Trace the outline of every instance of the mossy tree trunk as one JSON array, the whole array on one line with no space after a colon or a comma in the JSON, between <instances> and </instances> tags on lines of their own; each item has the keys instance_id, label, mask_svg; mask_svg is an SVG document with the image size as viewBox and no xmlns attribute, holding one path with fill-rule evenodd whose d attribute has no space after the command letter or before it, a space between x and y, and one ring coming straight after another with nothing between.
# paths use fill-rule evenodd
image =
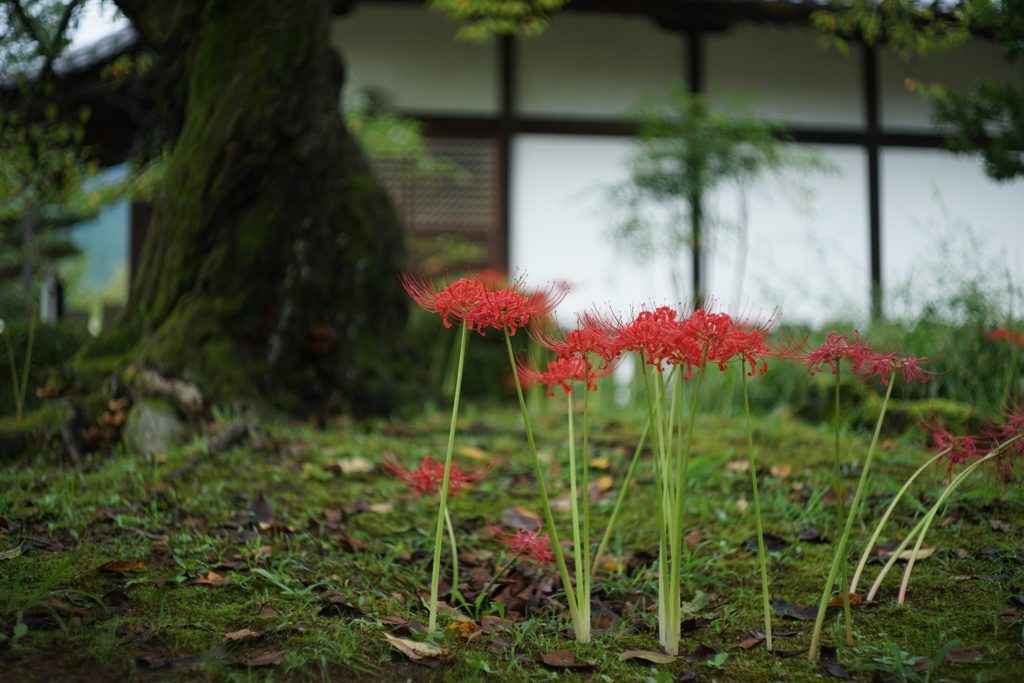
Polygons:
<instances>
[{"instance_id":1,"label":"mossy tree trunk","mask_svg":"<svg viewBox=\"0 0 1024 683\"><path fill-rule=\"evenodd\" d=\"M125 312L111 338L121 338L132 363L197 383L213 401L257 395L285 408L334 396L345 407L373 411L387 409L402 361L399 346L406 313L405 298L397 278L404 256L401 228L388 201L338 115L343 66L328 44L330 0L179 0L175 2L117 0L157 55L174 134L156 197L140 267Z\"/></svg>"}]
</instances>

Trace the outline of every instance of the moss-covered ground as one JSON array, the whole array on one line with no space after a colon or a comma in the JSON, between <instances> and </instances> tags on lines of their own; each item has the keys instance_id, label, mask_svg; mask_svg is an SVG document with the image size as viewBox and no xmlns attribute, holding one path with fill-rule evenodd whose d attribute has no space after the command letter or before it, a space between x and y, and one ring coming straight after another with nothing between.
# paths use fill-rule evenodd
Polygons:
<instances>
[{"instance_id":1,"label":"moss-covered ground","mask_svg":"<svg viewBox=\"0 0 1024 683\"><path fill-rule=\"evenodd\" d=\"M444 457L449 417L442 410L402 421L367 423L339 420L322 429L286 423L264 424L246 443L224 453L206 455L206 437L152 458L116 450L75 464L47 455L3 465L0 477L0 679L7 681L320 681L519 681L548 679L627 681L812 681L844 674L861 681L1024 681L1024 527L1024 506L1018 485L979 477L950 500L925 542L935 551L915 566L905 605L895 604L903 564L887 579L875 603L854 609L854 645L844 644L840 613L830 610L822 642L838 647L834 665L806 659L813 621L775 615L775 655L749 635L763 626L757 557L744 542L755 530L743 419L705 416L697 421L686 524L684 657L664 664L618 656L629 650L657 650L655 494L649 456L642 459L635 482L624 491L622 481L641 431L642 419L627 412L597 414L590 437L595 477L610 476L594 488L592 510L599 533L619 496L626 495L623 516L609 546L620 561L609 561L595 582L597 635L585 646L571 640L556 571L515 565L506 574L505 604L489 601L440 614L445 636L430 642L446 653L413 662L385 637L417 641L428 614L421 596L428 586L436 501L417 495L382 466L392 462L413 470L425 456ZM769 561L772 594L779 604L816 605L831 561L832 547L836 526L832 481L832 430L779 414L754 421L765 530L774 536ZM459 581L468 593L511 558L493 538L492 527L541 514L521 419L514 410L469 407L460 419L455 457L461 470L481 473L478 482L452 499L451 511L461 554ZM913 436L882 441L851 550L851 568L893 493L924 459ZM553 411L536 420L538 447L546 458L554 500L567 491L564 419ZM909 530L938 492L946 468L930 470L879 540L890 541ZM855 486L870 435L847 433L842 438L844 486ZM575 666L553 666L551 652L574 652ZM462 619L483 628L472 635L447 626ZM873 581L881 563L868 564L867 582ZM447 553L441 577L452 576Z\"/></svg>"}]
</instances>

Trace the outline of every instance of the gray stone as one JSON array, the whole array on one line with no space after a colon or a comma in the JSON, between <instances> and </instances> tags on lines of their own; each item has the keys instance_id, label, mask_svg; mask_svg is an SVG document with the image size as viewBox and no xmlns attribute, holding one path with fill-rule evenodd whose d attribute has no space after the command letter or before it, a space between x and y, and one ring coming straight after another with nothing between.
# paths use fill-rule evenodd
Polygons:
<instances>
[{"instance_id":1,"label":"gray stone","mask_svg":"<svg viewBox=\"0 0 1024 683\"><path fill-rule=\"evenodd\" d=\"M122 431L122 436L130 452L147 455L166 453L169 448L182 442L188 437L189 429L175 408L168 401L153 399L138 399L132 406Z\"/></svg>"}]
</instances>

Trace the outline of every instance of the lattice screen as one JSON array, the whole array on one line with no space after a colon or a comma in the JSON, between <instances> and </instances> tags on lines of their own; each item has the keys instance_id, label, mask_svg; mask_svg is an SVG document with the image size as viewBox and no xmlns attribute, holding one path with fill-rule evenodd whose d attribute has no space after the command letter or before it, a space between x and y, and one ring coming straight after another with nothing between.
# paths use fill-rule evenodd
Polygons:
<instances>
[{"instance_id":1,"label":"lattice screen","mask_svg":"<svg viewBox=\"0 0 1024 683\"><path fill-rule=\"evenodd\" d=\"M424 176L411 172L407 164L389 161L376 164L375 168L407 228L414 233L424 235L437 235L443 233L457 233L476 241L491 242L501 230L499 207L499 161L497 140L483 138L428 138L430 154L451 164L451 170L437 175Z\"/></svg>"}]
</instances>

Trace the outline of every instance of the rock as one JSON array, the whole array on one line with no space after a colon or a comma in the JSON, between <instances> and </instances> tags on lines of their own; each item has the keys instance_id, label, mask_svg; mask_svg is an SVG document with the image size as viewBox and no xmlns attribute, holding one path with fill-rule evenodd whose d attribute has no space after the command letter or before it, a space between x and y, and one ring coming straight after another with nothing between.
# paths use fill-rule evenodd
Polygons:
<instances>
[{"instance_id":1,"label":"rock","mask_svg":"<svg viewBox=\"0 0 1024 683\"><path fill-rule=\"evenodd\" d=\"M189 435L189 429L173 405L162 400L144 398L136 400L129 413L122 431L122 437L130 452L148 455L152 454L165 453L171 446L182 443Z\"/></svg>"},{"instance_id":2,"label":"rock","mask_svg":"<svg viewBox=\"0 0 1024 683\"><path fill-rule=\"evenodd\" d=\"M171 401L182 414L189 415L197 415L203 411L203 398L198 386L176 379L168 379L152 371L146 370L140 370L131 379L132 389L135 394L144 397L161 398Z\"/></svg>"}]
</instances>

